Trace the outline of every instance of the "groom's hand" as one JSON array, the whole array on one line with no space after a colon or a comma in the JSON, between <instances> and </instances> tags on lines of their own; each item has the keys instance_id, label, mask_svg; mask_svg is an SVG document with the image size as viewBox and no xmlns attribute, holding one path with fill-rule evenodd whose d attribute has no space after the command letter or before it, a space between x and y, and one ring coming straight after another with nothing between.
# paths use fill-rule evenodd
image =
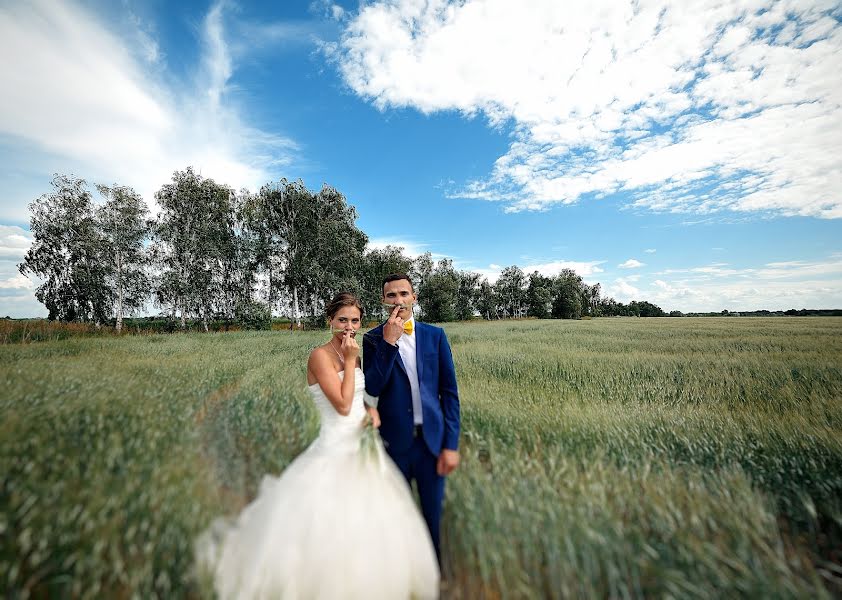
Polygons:
<instances>
[{"instance_id":1,"label":"groom's hand","mask_svg":"<svg viewBox=\"0 0 842 600\"><path fill-rule=\"evenodd\" d=\"M383 329L383 337L386 342L394 346L403 333L403 319L397 315L401 311L401 306L396 306L392 312Z\"/></svg>"},{"instance_id":2,"label":"groom's hand","mask_svg":"<svg viewBox=\"0 0 842 600\"><path fill-rule=\"evenodd\" d=\"M437 472L439 476L446 476L456 469L460 460L459 452L455 450L443 449L438 457L437 466Z\"/></svg>"}]
</instances>

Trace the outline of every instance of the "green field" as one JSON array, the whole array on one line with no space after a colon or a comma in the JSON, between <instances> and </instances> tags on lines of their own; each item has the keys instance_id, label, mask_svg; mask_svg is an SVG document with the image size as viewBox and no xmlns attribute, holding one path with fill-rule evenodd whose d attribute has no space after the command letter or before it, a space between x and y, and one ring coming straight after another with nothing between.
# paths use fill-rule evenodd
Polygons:
<instances>
[{"instance_id":1,"label":"green field","mask_svg":"<svg viewBox=\"0 0 842 600\"><path fill-rule=\"evenodd\" d=\"M842 590L842 318L684 318L460 323L445 326L454 350L462 402L462 466L448 481L443 530L447 595L455 598L636 597L831 597ZM263 473L278 473L317 435L318 417L307 395L304 371L308 351L327 337L325 332L234 333L72 338L60 341L0 346L0 587L9 597L199 597L199 590L190 573L192 540L217 514L235 514L255 493Z\"/></svg>"}]
</instances>

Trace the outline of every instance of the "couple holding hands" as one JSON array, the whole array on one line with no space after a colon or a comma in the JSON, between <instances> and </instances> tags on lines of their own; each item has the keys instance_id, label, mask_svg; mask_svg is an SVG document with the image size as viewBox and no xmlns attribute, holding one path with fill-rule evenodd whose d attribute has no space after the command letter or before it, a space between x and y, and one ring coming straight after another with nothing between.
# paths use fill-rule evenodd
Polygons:
<instances>
[{"instance_id":1,"label":"couple holding hands","mask_svg":"<svg viewBox=\"0 0 842 600\"><path fill-rule=\"evenodd\" d=\"M383 279L383 303L392 309L386 322L363 335L363 365L355 336L362 323L361 303L350 293L340 293L326 307L332 334L329 341L311 351L307 368L308 387L322 419L318 438L277 477L264 476L256 499L243 510L232 525L219 526L199 539L198 557L202 570L212 574L215 589L220 598L352 598L369 599L436 598L439 594L440 524L446 476L459 465L460 410L455 373L450 347L442 328L414 321L412 310L417 298L408 276L396 273ZM366 432L363 423L379 428L380 436L374 435L373 454L360 451ZM421 507L420 515L408 485L415 480Z\"/></svg>"}]
</instances>

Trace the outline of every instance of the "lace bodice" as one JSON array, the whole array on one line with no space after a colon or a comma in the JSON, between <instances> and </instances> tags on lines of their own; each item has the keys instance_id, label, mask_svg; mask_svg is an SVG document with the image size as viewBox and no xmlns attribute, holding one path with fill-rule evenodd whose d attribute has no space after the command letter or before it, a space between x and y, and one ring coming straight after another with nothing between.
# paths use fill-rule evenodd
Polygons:
<instances>
[{"instance_id":1,"label":"lace bodice","mask_svg":"<svg viewBox=\"0 0 842 600\"><path fill-rule=\"evenodd\" d=\"M347 449L356 451L362 429L362 422L365 416L365 407L363 397L365 387L363 370L356 366L354 384L355 390L351 410L347 416L341 415L330 402L317 382L308 386L314 402L320 414L321 426L317 443L340 446L347 445ZM345 371L338 373L340 379L344 379Z\"/></svg>"}]
</instances>

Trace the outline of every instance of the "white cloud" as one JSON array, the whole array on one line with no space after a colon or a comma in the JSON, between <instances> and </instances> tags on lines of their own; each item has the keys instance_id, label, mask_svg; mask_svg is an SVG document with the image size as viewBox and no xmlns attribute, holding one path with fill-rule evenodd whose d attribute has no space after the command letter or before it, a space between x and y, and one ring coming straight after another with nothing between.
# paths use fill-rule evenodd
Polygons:
<instances>
[{"instance_id":1,"label":"white cloud","mask_svg":"<svg viewBox=\"0 0 842 600\"><path fill-rule=\"evenodd\" d=\"M603 268L599 267L606 261L566 261L562 260L528 265L522 268L524 272L528 274L536 271L545 276L551 277L557 275L564 269L571 269L584 278L590 278L594 275L603 272Z\"/></svg>"},{"instance_id":2,"label":"white cloud","mask_svg":"<svg viewBox=\"0 0 842 600\"><path fill-rule=\"evenodd\" d=\"M771 310L785 310L791 308L842 308L842 255L834 254L823 260L774 262L759 266L737 267L722 263L677 269L668 269L654 274L654 279L639 285L633 292L618 285L606 286L606 294L624 302L643 299L651 301L667 310L718 312L726 308L733 311L766 309Z\"/></svg>"},{"instance_id":3,"label":"white cloud","mask_svg":"<svg viewBox=\"0 0 842 600\"><path fill-rule=\"evenodd\" d=\"M338 21L342 20L347 14L343 7L328 0L316 0L310 3L310 11L320 14L326 18L332 19Z\"/></svg>"},{"instance_id":4,"label":"white cloud","mask_svg":"<svg viewBox=\"0 0 842 600\"><path fill-rule=\"evenodd\" d=\"M633 300L642 300L641 291L630 283L634 282L629 278L621 278L614 279L613 282L605 284L602 288L602 297L612 297L616 300L623 303L627 303Z\"/></svg>"},{"instance_id":5,"label":"white cloud","mask_svg":"<svg viewBox=\"0 0 842 600\"><path fill-rule=\"evenodd\" d=\"M32 236L28 231L16 226L0 225L0 261L21 261L32 242Z\"/></svg>"},{"instance_id":6,"label":"white cloud","mask_svg":"<svg viewBox=\"0 0 842 600\"><path fill-rule=\"evenodd\" d=\"M403 248L404 254L413 259L429 251L429 244L422 242L407 240L403 240L395 238L380 237L382 238L373 238L368 241L367 249L382 249L388 246L391 246ZM431 252L431 257L435 260L442 258L450 258L445 255Z\"/></svg>"},{"instance_id":7,"label":"white cloud","mask_svg":"<svg viewBox=\"0 0 842 600\"><path fill-rule=\"evenodd\" d=\"M4 280L0 280L0 288L7 290L34 290L35 286L29 278L21 274L18 274Z\"/></svg>"},{"instance_id":8,"label":"white cloud","mask_svg":"<svg viewBox=\"0 0 842 600\"><path fill-rule=\"evenodd\" d=\"M564 269L572 269L588 283L591 284L596 282L596 275L603 272L601 266L606 261L573 261L561 260L529 264L520 267L526 276L535 271L546 277L553 277L557 275ZM475 272L488 279L490 283L495 283L505 267L491 263L487 267L475 268L469 266L463 267L467 270Z\"/></svg>"},{"instance_id":9,"label":"white cloud","mask_svg":"<svg viewBox=\"0 0 842 600\"><path fill-rule=\"evenodd\" d=\"M649 249L644 250L644 252L648 254L652 254L656 253L656 249L652 248Z\"/></svg>"},{"instance_id":10,"label":"white cloud","mask_svg":"<svg viewBox=\"0 0 842 600\"><path fill-rule=\"evenodd\" d=\"M646 264L633 258L631 258L618 265L619 268L626 269L639 268L644 266Z\"/></svg>"},{"instance_id":11,"label":"white cloud","mask_svg":"<svg viewBox=\"0 0 842 600\"><path fill-rule=\"evenodd\" d=\"M234 66L225 38L225 15L222 3L213 6L201 26L202 58L193 81L180 80L174 88L163 83L160 73L161 54L151 33L139 25L135 36L119 36L88 11L72 3L38 0L22 3L6 3L0 9L0 76L5 86L0 101L0 146L8 157L6 170L28 177L5 177L0 220L21 220L27 202L33 199L34 180L45 182L50 173L73 171L92 182L117 183L134 186L152 204L152 193L169 180L173 171L193 164L201 173L238 188L258 186L270 179L271 169L290 160L292 141L250 127L227 97L228 85Z\"/></svg>"},{"instance_id":12,"label":"white cloud","mask_svg":"<svg viewBox=\"0 0 842 600\"><path fill-rule=\"evenodd\" d=\"M364 4L351 20L333 55L348 86L380 108L413 107L425 113L455 109L468 116L483 114L493 126L513 125L513 141L487 177L468 183L456 196L504 201L508 210L542 210L556 203L569 204L591 195L627 192L635 206L664 211L760 211L831 218L842 217L842 155L837 150L842 121L842 90L836 71L842 49L842 31L835 2L785 0L771 5L755 0L663 4L654 0L560 3L556 0L534 0L528 7L506 0L427 1L383 0Z\"/></svg>"},{"instance_id":13,"label":"white cloud","mask_svg":"<svg viewBox=\"0 0 842 600\"><path fill-rule=\"evenodd\" d=\"M23 259L32 242L32 238L29 232L19 227L13 226L0 225L0 316L23 317L46 316L47 312L44 306L37 302L34 296L34 290L39 281L22 275L18 270L17 266Z\"/></svg>"}]
</instances>

